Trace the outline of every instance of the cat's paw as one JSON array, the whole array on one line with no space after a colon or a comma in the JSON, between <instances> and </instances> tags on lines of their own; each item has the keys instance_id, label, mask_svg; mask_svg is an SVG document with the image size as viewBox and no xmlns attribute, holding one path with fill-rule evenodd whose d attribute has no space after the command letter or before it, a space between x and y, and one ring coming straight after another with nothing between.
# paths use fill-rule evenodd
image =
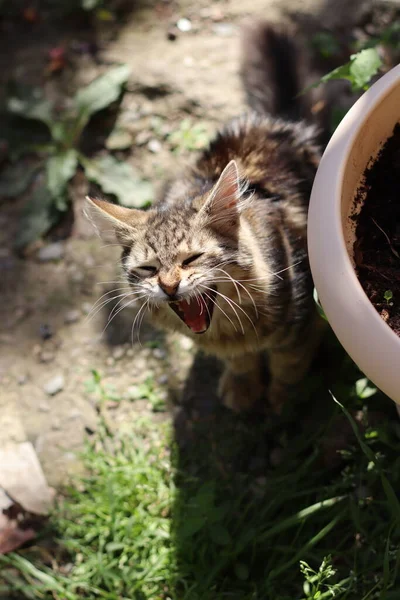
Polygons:
<instances>
[{"instance_id":1,"label":"cat's paw","mask_svg":"<svg viewBox=\"0 0 400 600\"><path fill-rule=\"evenodd\" d=\"M227 370L223 373L219 383L219 394L224 405L233 411L238 413L250 410L261 396L263 391L261 382L256 381L244 375L238 376Z\"/></svg>"}]
</instances>

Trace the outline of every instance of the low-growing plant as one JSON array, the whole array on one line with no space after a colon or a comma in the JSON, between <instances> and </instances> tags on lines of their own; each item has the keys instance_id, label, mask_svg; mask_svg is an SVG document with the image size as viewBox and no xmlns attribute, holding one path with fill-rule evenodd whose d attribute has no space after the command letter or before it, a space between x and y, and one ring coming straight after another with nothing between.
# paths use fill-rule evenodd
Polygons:
<instances>
[{"instance_id":1,"label":"low-growing plant","mask_svg":"<svg viewBox=\"0 0 400 600\"><path fill-rule=\"evenodd\" d=\"M388 305L393 298L393 294L391 290L386 290L384 294L384 298L386 301Z\"/></svg>"},{"instance_id":2,"label":"low-growing plant","mask_svg":"<svg viewBox=\"0 0 400 600\"><path fill-rule=\"evenodd\" d=\"M22 248L47 232L60 218L67 209L69 204L68 184L80 166L83 169L88 180L100 186L104 192L115 196L119 202L128 206L142 207L152 200L152 188L150 183L141 179L129 164L119 161L110 153L89 157L81 151L80 144L83 133L93 115L105 109L117 101L122 94L130 72L129 66L123 64L109 70L86 86L80 89L70 100L66 108L59 110L38 90L32 90L23 96L11 95L6 102L9 114L40 122L46 127L51 140L41 144L24 143L18 154L38 153L40 157L38 162L18 181L19 185L9 185L16 177L21 167L17 164L10 167L0 190L0 195L12 197L21 193L31 182L35 174L36 180L32 192L26 203L22 216L19 230L15 243L17 248Z\"/></svg>"}]
</instances>

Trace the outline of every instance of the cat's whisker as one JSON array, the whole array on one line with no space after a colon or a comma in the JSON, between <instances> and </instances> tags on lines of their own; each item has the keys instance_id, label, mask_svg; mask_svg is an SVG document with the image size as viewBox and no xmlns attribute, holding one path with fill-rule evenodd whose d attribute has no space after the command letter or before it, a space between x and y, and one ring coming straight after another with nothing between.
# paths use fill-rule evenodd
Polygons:
<instances>
[{"instance_id":1,"label":"cat's whisker","mask_svg":"<svg viewBox=\"0 0 400 600\"><path fill-rule=\"evenodd\" d=\"M101 336L103 335L108 327L111 323L112 321L119 313L120 312L134 303L137 299L138 298L134 298L127 303L120 307L118 311L112 316L112 318L109 317L107 322L105 326L102 331Z\"/></svg>"},{"instance_id":2,"label":"cat's whisker","mask_svg":"<svg viewBox=\"0 0 400 600\"><path fill-rule=\"evenodd\" d=\"M140 339L140 330L145 316L146 312L149 308L149 299L147 299L147 300L144 306L146 307L142 313L142 315L140 321L138 325L138 329L137 336L139 344L141 344Z\"/></svg>"},{"instance_id":3,"label":"cat's whisker","mask_svg":"<svg viewBox=\"0 0 400 600\"><path fill-rule=\"evenodd\" d=\"M142 294L144 295L138 297L136 293L129 293L131 294L127 294L122 298L118 301L111 311L108 318L109 323L125 306L124 304L121 308L117 309L121 303L123 302L124 298L129 298L133 296L135 297L131 300L133 301L137 301L141 299L146 296L146 294ZM118 311L113 316L113 314L116 310Z\"/></svg>"},{"instance_id":4,"label":"cat's whisker","mask_svg":"<svg viewBox=\"0 0 400 600\"><path fill-rule=\"evenodd\" d=\"M142 304L142 305L136 315L132 325L131 332L131 343L133 347L133 336L136 322L137 322L140 315L147 305L149 301L149 299L147 299L147 302ZM138 341L140 345L140 339L138 336Z\"/></svg>"},{"instance_id":5,"label":"cat's whisker","mask_svg":"<svg viewBox=\"0 0 400 600\"><path fill-rule=\"evenodd\" d=\"M87 316L85 320L85 322L90 322L108 303L119 298L128 296L129 295L136 295L140 293L140 291L135 292L131 292L131 294L128 294L129 288L126 292L117 295L110 298L108 298L99 304L98 305L99 300L94 304L91 310ZM119 291L117 290L112 290L115 291Z\"/></svg>"},{"instance_id":6,"label":"cat's whisker","mask_svg":"<svg viewBox=\"0 0 400 600\"><path fill-rule=\"evenodd\" d=\"M241 303L241 297L240 292L237 285L235 280L223 269L219 268L217 268L214 270L220 271L226 274L226 275L232 282L235 288L238 298L239 303Z\"/></svg>"},{"instance_id":7,"label":"cat's whisker","mask_svg":"<svg viewBox=\"0 0 400 600\"><path fill-rule=\"evenodd\" d=\"M102 301L102 299L110 294L120 291L124 291L128 292L130 287L124 287L122 288L116 288L105 293L94 303L92 307L85 320L86 321L91 320L94 315L93 313L97 314L97 309L101 309L104 305L113 300L124 295L125 294L119 294L111 298L107 298Z\"/></svg>"},{"instance_id":8,"label":"cat's whisker","mask_svg":"<svg viewBox=\"0 0 400 600\"><path fill-rule=\"evenodd\" d=\"M236 332L238 331L236 326L232 320L226 313L219 304L215 302L215 301L212 297L207 294L207 292L203 292L204 294L214 305L215 306L221 310L221 311L230 322ZM209 288L207 289L211 289L213 288ZM203 287L205 286L200 286Z\"/></svg>"},{"instance_id":9,"label":"cat's whisker","mask_svg":"<svg viewBox=\"0 0 400 600\"><path fill-rule=\"evenodd\" d=\"M224 299L229 305L234 312L238 320L243 336L245 332L243 325L241 320L238 314L233 305L233 304L237 304L233 302L233 301L223 294L212 288L206 287L208 286L202 286L209 290L214 292L216 294Z\"/></svg>"},{"instance_id":10,"label":"cat's whisker","mask_svg":"<svg viewBox=\"0 0 400 600\"><path fill-rule=\"evenodd\" d=\"M255 301L252 295L248 289L247 288L247 287L242 284L237 280L234 281L243 288L243 289L247 294L252 303L256 316L256 318L258 318L259 312ZM213 283L231 283L231 278L213 278ZM250 286L248 287L252 287L254 286Z\"/></svg>"},{"instance_id":11,"label":"cat's whisker","mask_svg":"<svg viewBox=\"0 0 400 600\"><path fill-rule=\"evenodd\" d=\"M230 298L229 298L220 292L216 290L214 290L217 294L224 298L227 303L230 304L231 307L234 311L240 323L243 335L245 333L244 330L241 320L234 307L235 306L243 313L248 320L252 326L257 337L258 337L258 333L254 323L250 317L245 310Z\"/></svg>"},{"instance_id":12,"label":"cat's whisker","mask_svg":"<svg viewBox=\"0 0 400 600\"><path fill-rule=\"evenodd\" d=\"M224 273L231 279L234 284L238 294L238 299L241 304L241 297L239 292L237 289L237 285L241 286L246 293L247 293L249 297L252 302L256 315L257 318L258 316L258 310L255 302L252 296L246 287L239 281L231 277L232 276L223 269L219 268L215 270L218 270Z\"/></svg>"}]
</instances>

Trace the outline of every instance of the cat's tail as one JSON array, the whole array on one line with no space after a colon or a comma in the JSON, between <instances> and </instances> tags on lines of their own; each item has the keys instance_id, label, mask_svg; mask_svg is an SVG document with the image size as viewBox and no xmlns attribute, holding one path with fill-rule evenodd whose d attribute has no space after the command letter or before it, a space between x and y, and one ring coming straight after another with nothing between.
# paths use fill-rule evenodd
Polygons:
<instances>
[{"instance_id":1,"label":"cat's tail","mask_svg":"<svg viewBox=\"0 0 400 600\"><path fill-rule=\"evenodd\" d=\"M304 70L302 50L296 42L293 34L285 28L274 24L254 22L242 27L242 46L241 77L249 105L252 109L261 114L268 114L296 120L309 116L309 106L308 99L300 94L304 88Z\"/></svg>"}]
</instances>

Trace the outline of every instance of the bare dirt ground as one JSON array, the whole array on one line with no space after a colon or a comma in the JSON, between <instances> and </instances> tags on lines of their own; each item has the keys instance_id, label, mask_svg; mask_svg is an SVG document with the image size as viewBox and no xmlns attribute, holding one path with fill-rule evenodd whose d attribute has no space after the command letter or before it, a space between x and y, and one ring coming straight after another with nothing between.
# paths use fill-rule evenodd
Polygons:
<instances>
[{"instance_id":1,"label":"bare dirt ground","mask_svg":"<svg viewBox=\"0 0 400 600\"><path fill-rule=\"evenodd\" d=\"M81 202L87 190L84 178L78 174L71 185L77 217L70 237L51 246L54 260L41 260L37 249L25 258L18 258L11 248L21 201L3 203L0 218L1 353L0 358L0 440L28 440L33 443L50 484L57 487L65 482L68 474L79 468L79 452L87 436L97 428L99 416L99 389L93 382L92 368L100 373L109 398L104 410L110 427L120 427L141 412L153 410L154 402L150 389L155 389L158 400L171 398L174 403L178 402L195 353L187 340L176 336L161 336L146 325L141 329L140 344L135 334L131 340L132 311L128 309L119 315L105 331L109 306L91 318L87 316L97 299L117 284L107 283L118 279L118 250L102 246L80 214ZM210 133L220 123L245 109L238 74L238 29L243 19L248 17L280 19L284 10L314 11L318 1L256 0L250 4L237 0L214 2L159 2L145 8L136 7L116 38L103 44L100 61L129 63L132 74L120 117L130 124L135 141L128 160L160 188L163 179L191 157L189 149L175 156L164 143L162 133L176 129L184 118L202 122ZM45 38L35 45L35 58L31 65L28 56L33 44L18 49L12 60L25 68L27 79L35 79L37 70L43 69L44 54L52 41ZM208 402L212 373L205 369L189 393L194 402ZM74 76L77 82L91 79L96 72L96 64L83 59ZM193 29L187 32L178 32L175 41L168 39L168 32L181 16L189 19ZM107 39L107 25L97 33L100 39ZM147 393L139 385L147 381Z\"/></svg>"}]
</instances>

